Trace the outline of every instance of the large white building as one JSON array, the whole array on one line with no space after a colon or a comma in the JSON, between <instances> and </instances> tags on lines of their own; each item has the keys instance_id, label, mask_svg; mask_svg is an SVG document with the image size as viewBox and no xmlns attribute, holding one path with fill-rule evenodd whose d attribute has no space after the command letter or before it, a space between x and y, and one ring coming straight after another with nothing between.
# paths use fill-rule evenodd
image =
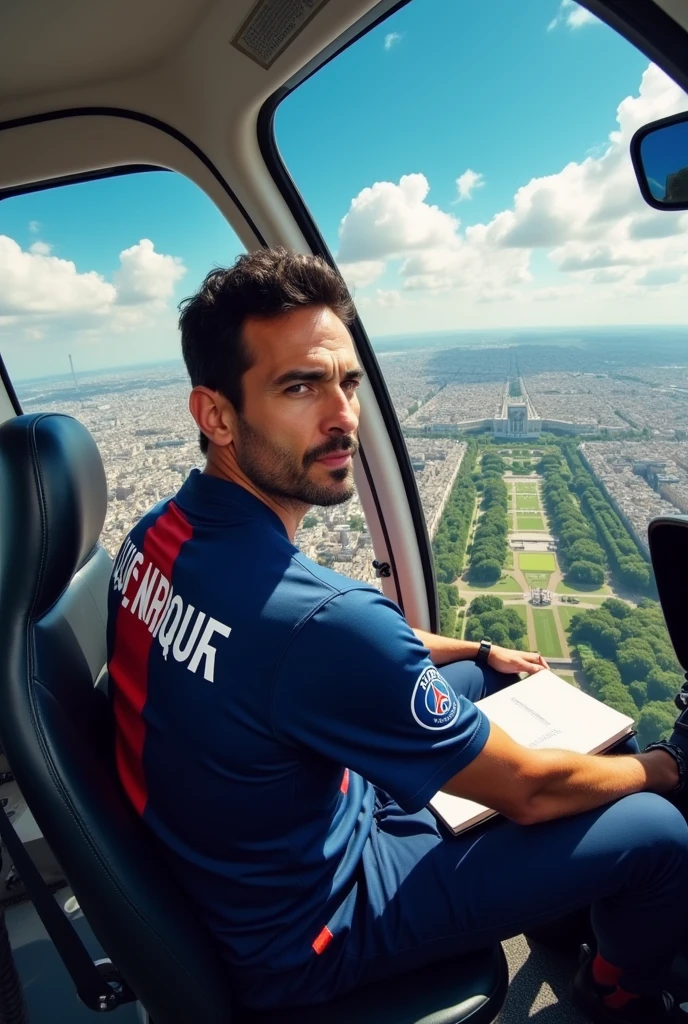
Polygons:
<instances>
[{"instance_id":1,"label":"large white building","mask_svg":"<svg viewBox=\"0 0 688 1024\"><path fill-rule=\"evenodd\" d=\"M483 418L428 422L422 425L418 422L404 425L404 434L408 436L433 435L455 435L490 430L495 438L506 441L538 441L543 430L562 435L596 434L599 424L589 420L569 421L541 417L536 410L527 392L523 378L519 378L521 394L517 397L510 397L508 382L504 384L500 400L496 412ZM627 428L625 423L623 427L605 427L611 434Z\"/></svg>"},{"instance_id":2,"label":"large white building","mask_svg":"<svg viewBox=\"0 0 688 1024\"><path fill-rule=\"evenodd\" d=\"M519 440L534 440L539 438L542 427L542 421L531 413L533 412L528 403L522 399L511 399L506 402L501 415L493 419L492 426L494 437L502 439Z\"/></svg>"}]
</instances>

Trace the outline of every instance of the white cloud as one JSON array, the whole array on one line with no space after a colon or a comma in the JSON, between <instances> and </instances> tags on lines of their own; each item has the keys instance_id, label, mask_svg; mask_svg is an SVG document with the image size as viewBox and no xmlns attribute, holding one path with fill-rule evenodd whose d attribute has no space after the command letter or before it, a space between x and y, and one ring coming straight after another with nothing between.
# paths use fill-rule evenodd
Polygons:
<instances>
[{"instance_id":1,"label":"white cloud","mask_svg":"<svg viewBox=\"0 0 688 1024\"><path fill-rule=\"evenodd\" d=\"M356 261L377 260L415 250L454 245L459 222L456 218L425 202L430 186L424 174L412 173L401 177L398 185L390 182L377 182L371 187L365 188L352 200L350 208L340 224L339 237L340 241L339 258L344 264Z\"/></svg>"},{"instance_id":2,"label":"white cloud","mask_svg":"<svg viewBox=\"0 0 688 1024\"><path fill-rule=\"evenodd\" d=\"M687 217L668 216L664 211L657 211L634 217L629 227L629 237L636 239L663 238L682 233L688 226L688 221Z\"/></svg>"},{"instance_id":3,"label":"white cloud","mask_svg":"<svg viewBox=\"0 0 688 1024\"><path fill-rule=\"evenodd\" d=\"M561 0L560 8L554 19L552 19L548 25L547 30L552 31L561 25L574 30L590 24L598 22L598 19L589 11L572 0Z\"/></svg>"},{"instance_id":4,"label":"white cloud","mask_svg":"<svg viewBox=\"0 0 688 1024\"><path fill-rule=\"evenodd\" d=\"M152 242L148 239L143 239L138 243L120 253L121 269L114 274L114 281L117 291L118 302L125 305L153 302L163 302L173 295L175 283L187 272L180 258L156 253Z\"/></svg>"},{"instance_id":5,"label":"white cloud","mask_svg":"<svg viewBox=\"0 0 688 1024\"><path fill-rule=\"evenodd\" d=\"M395 290L387 290L377 289L375 295L375 301L380 307L385 308L397 307L403 304L404 300L399 291Z\"/></svg>"},{"instance_id":6,"label":"white cloud","mask_svg":"<svg viewBox=\"0 0 688 1024\"><path fill-rule=\"evenodd\" d=\"M115 303L116 293L115 288L96 272L78 273L74 262L47 255L23 251L17 242L7 236L0 236L0 315L35 314L58 316L66 314L89 315L103 314Z\"/></svg>"},{"instance_id":7,"label":"white cloud","mask_svg":"<svg viewBox=\"0 0 688 1024\"><path fill-rule=\"evenodd\" d=\"M529 254L488 243L485 226L469 227L462 237L459 219L426 202L430 184L422 173L402 176L399 183L379 182L362 190L354 199L340 226L339 262L345 278L363 288L381 276L389 260L401 260L399 272L403 291L439 291L470 286L482 281L482 292L530 281L528 268Z\"/></svg>"},{"instance_id":8,"label":"white cloud","mask_svg":"<svg viewBox=\"0 0 688 1024\"><path fill-rule=\"evenodd\" d=\"M644 286L651 286L653 287L676 283L682 278L682 272L680 268L659 268L647 270L642 277L638 279L637 284Z\"/></svg>"},{"instance_id":9,"label":"white cloud","mask_svg":"<svg viewBox=\"0 0 688 1024\"><path fill-rule=\"evenodd\" d=\"M35 220L31 220L28 225L29 232L32 234L37 234L40 230L41 226L39 222Z\"/></svg>"},{"instance_id":10,"label":"white cloud","mask_svg":"<svg viewBox=\"0 0 688 1024\"><path fill-rule=\"evenodd\" d=\"M511 206L496 213L488 222L462 227L460 220L428 201L431 185L421 172L403 176L398 183L379 181L356 195L340 225L340 258L363 289L386 273L385 288L404 297L404 309L397 313L394 299L368 298L372 312L387 310L386 331L430 329L462 323L470 326L480 316L473 302L491 306L495 315L508 304L507 323L518 324L538 323L537 307L554 309L570 322L623 322L634 316L664 322L682 319L680 291L688 277L688 251L685 244L688 215L654 212L643 202L629 159L629 141L639 125L688 108L688 96L653 64L644 73L637 93L622 100L617 109L616 126L604 144L577 162L572 160L557 173L533 179L517 190ZM552 269L532 271L533 252L542 249ZM647 307L650 286L662 302L655 307ZM555 286L552 271L560 275L561 286Z\"/></svg>"},{"instance_id":11,"label":"white cloud","mask_svg":"<svg viewBox=\"0 0 688 1024\"><path fill-rule=\"evenodd\" d=\"M400 42L402 38L402 34L395 32L391 32L386 35L384 41L384 49L388 51L389 50Z\"/></svg>"},{"instance_id":12,"label":"white cloud","mask_svg":"<svg viewBox=\"0 0 688 1024\"><path fill-rule=\"evenodd\" d=\"M517 191L512 209L499 212L485 228L490 239L496 246L528 248L551 248L554 261L566 268L569 258L580 263L584 253L599 266L599 252L601 244L614 253L613 262L641 263L658 257L659 251L653 240L673 237L684 230L684 222L665 213L665 222L649 211L640 194L628 155L631 136L639 126L664 115L688 108L688 98L679 87L653 64L643 74L638 95L626 97L617 108L618 128L611 132L604 152L598 157L589 156L579 163L571 162L558 173L534 179Z\"/></svg>"},{"instance_id":13,"label":"white cloud","mask_svg":"<svg viewBox=\"0 0 688 1024\"><path fill-rule=\"evenodd\" d=\"M465 240L458 240L455 246L425 251L410 255L403 263L400 270L404 289L410 291L440 291L465 288L472 290L477 297L508 287L527 284L532 278L529 268L530 254L519 250L496 249L486 241L482 225L467 229Z\"/></svg>"},{"instance_id":14,"label":"white cloud","mask_svg":"<svg viewBox=\"0 0 688 1024\"><path fill-rule=\"evenodd\" d=\"M120 254L120 268L111 282L95 271L79 272L74 262L51 255L48 243L37 241L25 252L13 238L0 234L0 329L6 325L13 334L19 325L25 339L35 342L53 330L92 331L106 328L115 332L127 330L146 322L153 314L165 308L165 300L171 297L175 283L186 270L179 258L156 253L151 242L145 239Z\"/></svg>"},{"instance_id":15,"label":"white cloud","mask_svg":"<svg viewBox=\"0 0 688 1024\"><path fill-rule=\"evenodd\" d=\"M348 286L351 288L365 287L371 284L383 274L385 269L385 264L384 260L360 260L362 261L344 262L339 262L339 268Z\"/></svg>"},{"instance_id":16,"label":"white cloud","mask_svg":"<svg viewBox=\"0 0 688 1024\"><path fill-rule=\"evenodd\" d=\"M471 169L467 169L461 176L456 179L456 184L458 193L458 197L456 201L460 201L472 198L472 195L475 190L483 187L485 183L483 174L475 172Z\"/></svg>"}]
</instances>

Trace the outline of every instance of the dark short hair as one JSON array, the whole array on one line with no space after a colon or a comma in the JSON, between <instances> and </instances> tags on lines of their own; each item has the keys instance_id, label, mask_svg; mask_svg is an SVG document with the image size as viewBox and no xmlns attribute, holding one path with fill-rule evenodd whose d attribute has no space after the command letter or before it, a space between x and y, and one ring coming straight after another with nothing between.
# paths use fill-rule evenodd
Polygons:
<instances>
[{"instance_id":1,"label":"dark short hair","mask_svg":"<svg viewBox=\"0 0 688 1024\"><path fill-rule=\"evenodd\" d=\"M180 303L180 325L183 357L193 386L202 385L223 394L239 413L243 410L243 375L254 363L243 338L242 331L245 320L250 317L276 317L299 307L327 306L348 326L356 316L353 301L341 276L322 257L295 253L280 247L240 255L231 267L214 269L206 277L197 293ZM201 451L205 454L208 449L208 438L201 432L200 441Z\"/></svg>"}]
</instances>

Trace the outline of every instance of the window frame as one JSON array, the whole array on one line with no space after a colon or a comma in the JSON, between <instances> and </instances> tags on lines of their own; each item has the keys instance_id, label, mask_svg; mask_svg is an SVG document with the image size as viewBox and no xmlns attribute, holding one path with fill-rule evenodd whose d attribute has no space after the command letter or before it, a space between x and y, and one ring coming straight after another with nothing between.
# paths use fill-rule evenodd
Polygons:
<instances>
[{"instance_id":1,"label":"window frame","mask_svg":"<svg viewBox=\"0 0 688 1024\"><path fill-rule=\"evenodd\" d=\"M333 268L337 265L305 201L282 159L275 134L275 118L278 107L291 93L336 57L413 0L382 0L348 30L285 82L266 99L259 110L257 121L257 137L260 151L267 169L312 252L322 256ZM633 0L633 9L629 12L627 0L577 0L587 9L647 56L688 92L688 33L651 0ZM432 631L439 628L438 590L430 539L410 458L388 389L359 315L350 329L374 392L396 457L416 535L416 540L421 561ZM369 469L363 459L397 587L400 592L392 547Z\"/></svg>"},{"instance_id":2,"label":"window frame","mask_svg":"<svg viewBox=\"0 0 688 1024\"><path fill-rule=\"evenodd\" d=\"M201 149L183 133L155 117L124 108L101 106L86 106L61 109L0 121L0 133L55 121L87 117L108 117L132 120L153 128L169 136L191 152L207 169L226 194L249 230L254 234L259 245L265 247L268 243L234 191L215 165ZM154 163L138 164L127 163L55 177L0 188L0 203L4 200L41 191L131 174L152 172L183 173ZM23 410L0 350L0 382L16 415L23 415Z\"/></svg>"}]
</instances>

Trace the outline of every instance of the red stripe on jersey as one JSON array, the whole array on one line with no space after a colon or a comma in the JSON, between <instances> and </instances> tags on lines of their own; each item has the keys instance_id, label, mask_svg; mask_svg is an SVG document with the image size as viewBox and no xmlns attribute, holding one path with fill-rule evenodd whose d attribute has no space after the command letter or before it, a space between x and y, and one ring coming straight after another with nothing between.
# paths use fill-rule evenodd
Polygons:
<instances>
[{"instance_id":1,"label":"red stripe on jersey","mask_svg":"<svg viewBox=\"0 0 688 1024\"><path fill-rule=\"evenodd\" d=\"M138 582L131 578L127 589L128 607L120 605L116 618L113 654L108 667L111 681L114 686L114 712L116 724L116 757L119 776L126 792L139 813L143 815L148 797L142 761L145 738L145 724L142 714L147 697L149 653L154 640L148 624L130 609L133 597L149 562L171 583L174 564L184 543L192 537L193 529L177 507L170 501L166 510L146 532L142 552L144 560L140 567Z\"/></svg>"},{"instance_id":2,"label":"red stripe on jersey","mask_svg":"<svg viewBox=\"0 0 688 1024\"><path fill-rule=\"evenodd\" d=\"M333 938L333 934L328 927L324 927L312 944L312 947L316 954L322 954Z\"/></svg>"},{"instance_id":3,"label":"red stripe on jersey","mask_svg":"<svg viewBox=\"0 0 688 1024\"><path fill-rule=\"evenodd\" d=\"M345 767L340 787L340 791L342 794L346 794L348 790L349 786L349 769Z\"/></svg>"}]
</instances>

